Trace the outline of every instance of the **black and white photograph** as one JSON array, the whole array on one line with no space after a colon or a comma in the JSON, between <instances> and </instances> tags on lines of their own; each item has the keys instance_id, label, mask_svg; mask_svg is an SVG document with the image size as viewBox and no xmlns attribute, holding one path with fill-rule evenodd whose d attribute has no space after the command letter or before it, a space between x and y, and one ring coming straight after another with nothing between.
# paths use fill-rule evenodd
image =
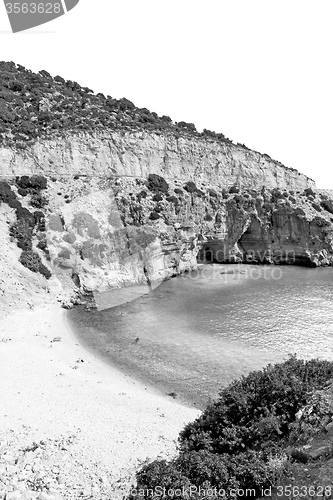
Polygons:
<instances>
[{"instance_id":1,"label":"black and white photograph","mask_svg":"<svg viewBox=\"0 0 333 500\"><path fill-rule=\"evenodd\" d=\"M333 56L333 0L168 0L5 0L0 3L0 500L333 500Z\"/></svg>"}]
</instances>

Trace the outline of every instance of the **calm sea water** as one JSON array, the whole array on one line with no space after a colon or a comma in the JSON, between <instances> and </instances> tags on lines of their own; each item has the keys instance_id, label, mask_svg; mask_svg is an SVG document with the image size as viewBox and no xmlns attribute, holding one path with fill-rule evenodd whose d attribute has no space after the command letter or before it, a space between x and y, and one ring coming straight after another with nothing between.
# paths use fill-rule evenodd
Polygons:
<instances>
[{"instance_id":1,"label":"calm sea water","mask_svg":"<svg viewBox=\"0 0 333 500\"><path fill-rule=\"evenodd\" d=\"M74 308L69 315L74 330L84 345L115 366L165 393L175 393L180 401L203 408L208 400L217 396L220 389L234 379L266 365L287 359L288 355L294 353L303 358L333 359L333 268L311 269L291 266L281 267L274 266L214 265L202 266L199 271L164 282L150 293L124 304L100 311L88 311L83 307Z\"/></svg>"}]
</instances>

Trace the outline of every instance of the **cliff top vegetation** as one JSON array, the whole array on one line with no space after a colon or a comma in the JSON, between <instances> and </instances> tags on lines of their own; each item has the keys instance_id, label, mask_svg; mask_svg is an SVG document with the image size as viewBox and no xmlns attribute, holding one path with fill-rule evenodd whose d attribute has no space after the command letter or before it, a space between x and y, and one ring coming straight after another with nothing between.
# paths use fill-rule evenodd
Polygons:
<instances>
[{"instance_id":1,"label":"cliff top vegetation","mask_svg":"<svg viewBox=\"0 0 333 500\"><path fill-rule=\"evenodd\" d=\"M38 138L50 139L55 136L68 132L74 133L110 130L138 131L143 130L157 134L170 134L180 137L199 138L231 145L245 149L249 149L244 144L234 143L223 134L205 129L201 132L197 131L194 124L183 121L175 122L168 116L159 116L156 112L152 112L145 108L139 108L126 98L117 99L101 93L95 94L89 87L83 87L74 81L66 80L60 76L53 77L47 71L42 70L37 74L14 62L0 62L0 145L23 149L34 144ZM264 154L267 159L279 165L285 167L281 163Z\"/></svg>"}]
</instances>

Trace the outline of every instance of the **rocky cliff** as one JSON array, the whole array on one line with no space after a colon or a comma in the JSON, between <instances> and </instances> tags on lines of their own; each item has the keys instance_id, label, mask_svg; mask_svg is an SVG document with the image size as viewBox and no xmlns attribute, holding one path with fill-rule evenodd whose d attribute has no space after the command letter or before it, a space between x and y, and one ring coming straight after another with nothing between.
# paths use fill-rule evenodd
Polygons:
<instances>
[{"instance_id":1,"label":"rocky cliff","mask_svg":"<svg viewBox=\"0 0 333 500\"><path fill-rule=\"evenodd\" d=\"M68 134L63 137L56 137L52 140L39 140L26 149L0 148L1 175L10 177L35 173L61 178L78 174L82 175L106 177L133 177L146 179L150 173L158 174L167 179L194 180L223 187L229 187L234 184L254 188L264 186L271 188L277 187L300 190L315 186L315 182L294 169L285 167L269 157L243 147L205 137L196 137L185 134L181 136L168 132L164 134L145 131L113 131L90 133Z\"/></svg>"},{"instance_id":2,"label":"rocky cliff","mask_svg":"<svg viewBox=\"0 0 333 500\"><path fill-rule=\"evenodd\" d=\"M135 283L151 283L195 268L198 262L249 262L283 264L330 265L333 261L332 224L333 206L329 194L316 191L312 180L272 159L211 131L197 132L193 124L173 123L170 118L135 107L130 101L97 95L73 82L65 82L59 77L53 78L45 71L37 75L10 63L0 63L0 203L2 238L10 255L30 272L42 273L55 290L63 282L63 288L79 287L84 290L98 292Z\"/></svg>"},{"instance_id":3,"label":"rocky cliff","mask_svg":"<svg viewBox=\"0 0 333 500\"><path fill-rule=\"evenodd\" d=\"M154 282L196 268L198 262L234 262L317 265L330 265L333 260L332 203L327 196L310 188L300 191L289 189L254 189L235 185L225 189L217 183L205 181L166 180L158 174L150 174L146 177L126 177L88 176L84 174L68 175L61 178L48 177L47 186L39 191L29 186L37 176L17 177L5 183L15 198L11 209L4 202L0 208L3 217L7 217L13 248L16 242L25 251L37 253L44 264L56 278L68 288L70 283L87 291L99 292L136 283ZM26 223L32 227L29 231L25 229L23 218L29 218L30 213L36 218ZM31 243L26 244L27 233Z\"/></svg>"}]
</instances>

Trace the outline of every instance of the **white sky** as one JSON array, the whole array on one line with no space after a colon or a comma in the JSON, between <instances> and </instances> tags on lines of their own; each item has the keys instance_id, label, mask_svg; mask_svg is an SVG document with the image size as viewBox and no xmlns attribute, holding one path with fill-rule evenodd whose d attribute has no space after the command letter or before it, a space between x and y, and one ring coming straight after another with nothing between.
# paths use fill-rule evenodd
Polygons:
<instances>
[{"instance_id":1,"label":"white sky","mask_svg":"<svg viewBox=\"0 0 333 500\"><path fill-rule=\"evenodd\" d=\"M173 120L193 122L199 130L206 128L220 132L236 142L240 142L312 177L320 188L333 188L332 131L333 109L333 28L333 0L327 0L122 0L80 0L78 6L66 15L45 25L23 33L11 34L4 4L0 4L0 59L19 63L35 71L45 69L54 76L58 75L117 98L126 97L139 106L170 116Z\"/></svg>"}]
</instances>

